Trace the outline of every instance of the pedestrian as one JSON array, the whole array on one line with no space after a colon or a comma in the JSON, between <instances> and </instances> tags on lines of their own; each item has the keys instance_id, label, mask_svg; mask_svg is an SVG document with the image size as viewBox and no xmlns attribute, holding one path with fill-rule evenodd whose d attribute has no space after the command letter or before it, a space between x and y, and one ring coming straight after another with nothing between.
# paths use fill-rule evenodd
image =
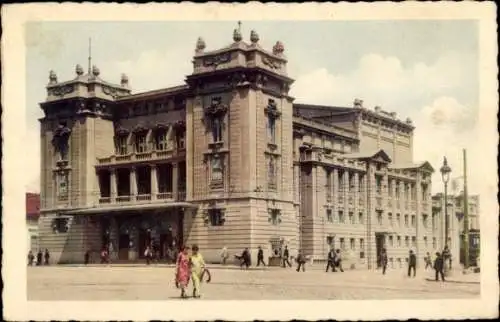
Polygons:
<instances>
[{"instance_id":1,"label":"pedestrian","mask_svg":"<svg viewBox=\"0 0 500 322\"><path fill-rule=\"evenodd\" d=\"M240 268L244 268L242 267L245 266L247 270L248 269L250 265L251 261L250 257L250 253L248 249L249 248L245 248L242 253L241 255L242 256L236 257L240 259Z\"/></svg>"},{"instance_id":2,"label":"pedestrian","mask_svg":"<svg viewBox=\"0 0 500 322\"><path fill-rule=\"evenodd\" d=\"M90 256L90 252L91 251L87 250L84 255L84 263L85 265L89 264Z\"/></svg>"},{"instance_id":3,"label":"pedestrian","mask_svg":"<svg viewBox=\"0 0 500 322\"><path fill-rule=\"evenodd\" d=\"M227 260L229 256L227 247L225 246L224 246L221 251L221 261L222 265L226 265Z\"/></svg>"},{"instance_id":4,"label":"pedestrian","mask_svg":"<svg viewBox=\"0 0 500 322\"><path fill-rule=\"evenodd\" d=\"M201 281L202 275L205 270L205 263L203 257L199 251L198 245L193 245L192 250L192 254L190 258L191 277L193 284L193 298L197 298L201 297L200 290Z\"/></svg>"},{"instance_id":5,"label":"pedestrian","mask_svg":"<svg viewBox=\"0 0 500 322\"><path fill-rule=\"evenodd\" d=\"M298 252L298 253L296 261L297 261L297 267L296 271L299 272L300 270L301 267L302 269L302 271L305 272L305 266L306 260L304 256L301 251L300 249Z\"/></svg>"},{"instance_id":6,"label":"pedestrian","mask_svg":"<svg viewBox=\"0 0 500 322\"><path fill-rule=\"evenodd\" d=\"M448 264L449 269L451 269L451 254L448 245L446 245L442 253L443 263L443 265Z\"/></svg>"},{"instance_id":7,"label":"pedestrian","mask_svg":"<svg viewBox=\"0 0 500 322\"><path fill-rule=\"evenodd\" d=\"M109 263L108 254L108 253L105 247L103 247L103 249L101 251L101 264Z\"/></svg>"},{"instance_id":8,"label":"pedestrian","mask_svg":"<svg viewBox=\"0 0 500 322\"><path fill-rule=\"evenodd\" d=\"M287 247L286 245L283 252L282 267L286 267L287 264L289 267L293 267L292 266L289 260L289 251Z\"/></svg>"},{"instance_id":9,"label":"pedestrian","mask_svg":"<svg viewBox=\"0 0 500 322\"><path fill-rule=\"evenodd\" d=\"M413 269L413 277L417 276L416 275L416 265L417 259L416 261L416 256L413 251L414 250L410 250L409 253L409 259L408 264L409 262L408 271L408 277L411 277L411 272Z\"/></svg>"},{"instance_id":10,"label":"pedestrian","mask_svg":"<svg viewBox=\"0 0 500 322\"><path fill-rule=\"evenodd\" d=\"M258 249L257 260L258 258L257 266L259 266L261 262L263 266L267 266L266 265L264 261L264 255L263 250L261 246L259 246Z\"/></svg>"},{"instance_id":11,"label":"pedestrian","mask_svg":"<svg viewBox=\"0 0 500 322\"><path fill-rule=\"evenodd\" d=\"M335 263L334 265L335 259L335 251L333 248L328 252L327 257L327 261L326 272L328 272L331 266L332 272L335 272Z\"/></svg>"},{"instance_id":12,"label":"pedestrian","mask_svg":"<svg viewBox=\"0 0 500 322\"><path fill-rule=\"evenodd\" d=\"M335 262L335 266L342 272L344 272L342 265L342 257L340 251L340 249L337 249L336 252Z\"/></svg>"},{"instance_id":13,"label":"pedestrian","mask_svg":"<svg viewBox=\"0 0 500 322\"><path fill-rule=\"evenodd\" d=\"M35 258L31 250L30 249L28 256L28 264L29 266L33 266L34 258Z\"/></svg>"},{"instance_id":14,"label":"pedestrian","mask_svg":"<svg viewBox=\"0 0 500 322\"><path fill-rule=\"evenodd\" d=\"M45 255L44 253L45 263L43 264L48 265L49 265L50 255L48 249L45 249Z\"/></svg>"},{"instance_id":15,"label":"pedestrian","mask_svg":"<svg viewBox=\"0 0 500 322\"><path fill-rule=\"evenodd\" d=\"M188 285L190 276L190 266L189 251L189 247L181 247L181 251L178 255L176 262L176 272L175 281L176 287L181 289L181 298L186 298L185 290Z\"/></svg>"},{"instance_id":16,"label":"pedestrian","mask_svg":"<svg viewBox=\"0 0 500 322\"><path fill-rule=\"evenodd\" d=\"M426 271L428 267L432 268L432 261L431 256L429 252L427 252L425 258L424 257L425 265L425 269Z\"/></svg>"},{"instance_id":17,"label":"pedestrian","mask_svg":"<svg viewBox=\"0 0 500 322\"><path fill-rule=\"evenodd\" d=\"M36 265L39 266L40 266L44 263L42 262L43 260L43 254L41 250L40 248L37 254L37 261Z\"/></svg>"},{"instance_id":18,"label":"pedestrian","mask_svg":"<svg viewBox=\"0 0 500 322\"><path fill-rule=\"evenodd\" d=\"M438 281L439 279L439 275L441 276L441 280L444 282L445 281L444 274L444 260L442 256L438 251L436 254L436 258L434 263L435 277L435 281Z\"/></svg>"},{"instance_id":19,"label":"pedestrian","mask_svg":"<svg viewBox=\"0 0 500 322\"><path fill-rule=\"evenodd\" d=\"M150 247L151 246L147 246L144 252L144 254L146 261L147 265L151 265L150 264L152 257L152 251Z\"/></svg>"},{"instance_id":20,"label":"pedestrian","mask_svg":"<svg viewBox=\"0 0 500 322\"><path fill-rule=\"evenodd\" d=\"M381 257L380 259L382 268L382 272L384 276L385 275L387 267L388 261L387 252L385 248L383 248L381 253Z\"/></svg>"}]
</instances>

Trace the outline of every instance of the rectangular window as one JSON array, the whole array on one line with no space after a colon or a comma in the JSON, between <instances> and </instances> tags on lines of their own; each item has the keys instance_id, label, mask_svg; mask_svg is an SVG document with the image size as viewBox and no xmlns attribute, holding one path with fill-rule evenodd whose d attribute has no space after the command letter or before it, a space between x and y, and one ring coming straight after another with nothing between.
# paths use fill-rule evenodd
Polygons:
<instances>
[{"instance_id":1,"label":"rectangular window","mask_svg":"<svg viewBox=\"0 0 500 322\"><path fill-rule=\"evenodd\" d=\"M279 209L272 209L270 213L270 220L273 226L274 225L277 225L282 222L281 221L280 214L281 214Z\"/></svg>"},{"instance_id":2,"label":"rectangular window","mask_svg":"<svg viewBox=\"0 0 500 322\"><path fill-rule=\"evenodd\" d=\"M159 130L156 135L156 150L162 151L167 150L168 145L167 136L167 131L163 129L161 130Z\"/></svg>"},{"instance_id":3,"label":"rectangular window","mask_svg":"<svg viewBox=\"0 0 500 322\"><path fill-rule=\"evenodd\" d=\"M397 236L397 246L400 247L402 246L401 236Z\"/></svg>"},{"instance_id":4,"label":"rectangular window","mask_svg":"<svg viewBox=\"0 0 500 322\"><path fill-rule=\"evenodd\" d=\"M405 236L405 246L408 247L409 247L409 236Z\"/></svg>"},{"instance_id":5,"label":"rectangular window","mask_svg":"<svg viewBox=\"0 0 500 322\"><path fill-rule=\"evenodd\" d=\"M393 226L393 217L392 213L388 213L388 219L390 226Z\"/></svg>"},{"instance_id":6,"label":"rectangular window","mask_svg":"<svg viewBox=\"0 0 500 322\"><path fill-rule=\"evenodd\" d=\"M395 189L395 193L396 199L400 199L400 184L398 180L396 183Z\"/></svg>"},{"instance_id":7,"label":"rectangular window","mask_svg":"<svg viewBox=\"0 0 500 322\"><path fill-rule=\"evenodd\" d=\"M404 223L405 227L408 227L409 225L409 217L410 216L406 215L404 217Z\"/></svg>"},{"instance_id":8,"label":"rectangular window","mask_svg":"<svg viewBox=\"0 0 500 322\"><path fill-rule=\"evenodd\" d=\"M340 238L340 248L343 250L345 250L346 245L345 244L345 240L344 238Z\"/></svg>"},{"instance_id":9,"label":"rectangular window","mask_svg":"<svg viewBox=\"0 0 500 322\"><path fill-rule=\"evenodd\" d=\"M146 141L146 134L144 133L137 133L135 137L135 151L138 153L142 153L146 152L147 148Z\"/></svg>"},{"instance_id":10,"label":"rectangular window","mask_svg":"<svg viewBox=\"0 0 500 322\"><path fill-rule=\"evenodd\" d=\"M277 189L277 180L276 176L277 172L276 165L276 161L274 156L269 156L268 161L268 188L271 189Z\"/></svg>"},{"instance_id":11,"label":"rectangular window","mask_svg":"<svg viewBox=\"0 0 500 322\"><path fill-rule=\"evenodd\" d=\"M220 189L224 187L223 162L223 160L221 155L213 155L211 159L210 179L210 187L213 189Z\"/></svg>"},{"instance_id":12,"label":"rectangular window","mask_svg":"<svg viewBox=\"0 0 500 322\"><path fill-rule=\"evenodd\" d=\"M128 137L126 135L122 135L117 137L117 141L116 152L118 155L124 155L128 153L127 148L127 141Z\"/></svg>"},{"instance_id":13,"label":"rectangular window","mask_svg":"<svg viewBox=\"0 0 500 322\"><path fill-rule=\"evenodd\" d=\"M68 173L66 172L62 172L57 175L57 189L58 197L62 199L67 198L68 194Z\"/></svg>"},{"instance_id":14,"label":"rectangular window","mask_svg":"<svg viewBox=\"0 0 500 322\"><path fill-rule=\"evenodd\" d=\"M411 226L414 227L416 226L416 217L417 216L413 215L411 217Z\"/></svg>"},{"instance_id":15,"label":"rectangular window","mask_svg":"<svg viewBox=\"0 0 500 322\"><path fill-rule=\"evenodd\" d=\"M376 178L376 192L380 194L382 191L382 177L378 176Z\"/></svg>"},{"instance_id":16,"label":"rectangular window","mask_svg":"<svg viewBox=\"0 0 500 322\"><path fill-rule=\"evenodd\" d=\"M436 249L437 247L437 241L436 237L433 237L433 242L432 240L433 245L433 249Z\"/></svg>"},{"instance_id":17,"label":"rectangular window","mask_svg":"<svg viewBox=\"0 0 500 322\"><path fill-rule=\"evenodd\" d=\"M394 241L393 236L389 236L389 244L392 248L394 245Z\"/></svg>"},{"instance_id":18,"label":"rectangular window","mask_svg":"<svg viewBox=\"0 0 500 322\"><path fill-rule=\"evenodd\" d=\"M361 212L359 212L358 217L359 220L357 221L361 224L364 224L364 220L363 213Z\"/></svg>"},{"instance_id":19,"label":"rectangular window","mask_svg":"<svg viewBox=\"0 0 500 322\"><path fill-rule=\"evenodd\" d=\"M362 237L360 240L360 249L363 250L364 250L364 240Z\"/></svg>"},{"instance_id":20,"label":"rectangular window","mask_svg":"<svg viewBox=\"0 0 500 322\"><path fill-rule=\"evenodd\" d=\"M424 214L422 216L422 223L424 228L427 228L428 226L428 215Z\"/></svg>"},{"instance_id":21,"label":"rectangular window","mask_svg":"<svg viewBox=\"0 0 500 322\"><path fill-rule=\"evenodd\" d=\"M412 239L412 247L416 247L416 237L414 236L413 235L411 241Z\"/></svg>"},{"instance_id":22,"label":"rectangular window","mask_svg":"<svg viewBox=\"0 0 500 322\"><path fill-rule=\"evenodd\" d=\"M213 226L222 226L224 223L224 215L222 209L210 209L209 212L209 216L210 224Z\"/></svg>"},{"instance_id":23,"label":"rectangular window","mask_svg":"<svg viewBox=\"0 0 500 322\"><path fill-rule=\"evenodd\" d=\"M355 221L353 212L349 212L349 223L351 224L355 224Z\"/></svg>"},{"instance_id":24,"label":"rectangular window","mask_svg":"<svg viewBox=\"0 0 500 322\"><path fill-rule=\"evenodd\" d=\"M355 240L356 239L352 238L350 240L350 248L351 250L355 250Z\"/></svg>"},{"instance_id":25,"label":"rectangular window","mask_svg":"<svg viewBox=\"0 0 500 322\"><path fill-rule=\"evenodd\" d=\"M330 202L332 199L332 171L330 170L325 170L326 180L326 186L325 184L326 192L326 196L327 202Z\"/></svg>"},{"instance_id":26,"label":"rectangular window","mask_svg":"<svg viewBox=\"0 0 500 322\"><path fill-rule=\"evenodd\" d=\"M400 226L401 224L401 215L398 213L397 212L396 218L396 222L397 226Z\"/></svg>"},{"instance_id":27,"label":"rectangular window","mask_svg":"<svg viewBox=\"0 0 500 322\"><path fill-rule=\"evenodd\" d=\"M393 196L393 192L392 187L393 187L392 180L389 180L388 185L388 194L391 198Z\"/></svg>"},{"instance_id":28,"label":"rectangular window","mask_svg":"<svg viewBox=\"0 0 500 322\"><path fill-rule=\"evenodd\" d=\"M332 211L331 209L327 209L326 211L327 217L327 221L329 222L333 222L333 218Z\"/></svg>"},{"instance_id":29,"label":"rectangular window","mask_svg":"<svg viewBox=\"0 0 500 322\"><path fill-rule=\"evenodd\" d=\"M333 236L328 236L327 235L326 240L327 245L331 246L332 247L333 247L333 243L334 239Z\"/></svg>"},{"instance_id":30,"label":"rectangular window","mask_svg":"<svg viewBox=\"0 0 500 322\"><path fill-rule=\"evenodd\" d=\"M428 246L428 240L426 236L423 237L425 247L427 248Z\"/></svg>"},{"instance_id":31,"label":"rectangular window","mask_svg":"<svg viewBox=\"0 0 500 322\"><path fill-rule=\"evenodd\" d=\"M379 225L383 225L383 216L381 211L380 211L378 212L377 213L377 220Z\"/></svg>"},{"instance_id":32,"label":"rectangular window","mask_svg":"<svg viewBox=\"0 0 500 322\"><path fill-rule=\"evenodd\" d=\"M343 211L339 211L338 213L339 217L339 223L345 223L345 220Z\"/></svg>"},{"instance_id":33,"label":"rectangular window","mask_svg":"<svg viewBox=\"0 0 500 322\"><path fill-rule=\"evenodd\" d=\"M399 266L399 268L402 268L402 263L401 258L397 258L397 262Z\"/></svg>"}]
</instances>

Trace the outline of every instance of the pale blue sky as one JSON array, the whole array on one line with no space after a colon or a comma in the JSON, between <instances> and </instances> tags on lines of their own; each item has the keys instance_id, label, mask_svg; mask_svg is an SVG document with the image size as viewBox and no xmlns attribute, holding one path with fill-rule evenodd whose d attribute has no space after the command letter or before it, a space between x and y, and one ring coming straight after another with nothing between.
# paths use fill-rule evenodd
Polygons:
<instances>
[{"instance_id":1,"label":"pale blue sky","mask_svg":"<svg viewBox=\"0 0 500 322\"><path fill-rule=\"evenodd\" d=\"M251 29L258 31L261 46L269 50L278 39L284 43L289 75L297 81L291 90L297 102L350 106L355 97L363 99L369 108L379 104L385 109L397 112L401 118L412 117L416 126L415 161L427 159L438 169L444 153L449 154L451 166L460 167L460 154L456 151L475 142L478 104L478 24L472 20L422 21L242 21L243 38L248 41ZM182 84L185 76L191 72L191 59L198 36L205 38L208 50L217 49L232 43L232 31L238 25L232 22L85 22L27 23L26 28L27 51L26 56L27 124L29 140L38 140L38 118L42 116L38 103L45 99L45 88L51 68L56 72L60 81L74 78L74 70L77 63L87 68L88 38L92 37L92 62L100 68L102 78L108 81L118 83L122 72L129 75L132 90L146 90ZM29 157L33 170L28 179L29 190L38 190L39 150L35 149ZM433 136L432 147L425 139Z\"/></svg>"}]
</instances>

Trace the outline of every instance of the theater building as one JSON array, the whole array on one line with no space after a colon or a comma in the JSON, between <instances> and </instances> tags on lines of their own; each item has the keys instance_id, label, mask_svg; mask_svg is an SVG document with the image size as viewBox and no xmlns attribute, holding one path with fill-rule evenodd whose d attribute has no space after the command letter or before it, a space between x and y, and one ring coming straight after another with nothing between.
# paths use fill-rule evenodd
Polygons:
<instances>
[{"instance_id":1,"label":"theater building","mask_svg":"<svg viewBox=\"0 0 500 322\"><path fill-rule=\"evenodd\" d=\"M124 74L119 85L104 81L95 65L86 72L77 64L73 80L59 82L54 71L50 73L46 100L40 105L46 115L41 120L41 191L40 244L51 251L51 257L60 263L82 262L86 250L98 254L104 245L111 245L112 259L123 261L133 261L141 258L146 245L153 241L159 245L162 257L167 247L198 244L208 262L218 262L220 250L225 246L234 254L249 246L254 256L259 245L269 257L277 247L287 244L294 256L299 248L308 256L322 261L330 247L343 249L349 261L359 267L376 268L379 251L385 246L394 265L403 265L409 249L417 251L419 257L436 248L429 241L437 237L429 224L432 214L430 195L432 167L428 162L414 162L412 152L413 124L379 108L365 108L361 100L355 100L352 107L317 106L295 103L289 92L293 80L288 75L283 43L279 42L269 51L259 46L259 36L252 30L249 43L243 41L240 29L235 29L232 44L219 50L207 51L204 40L200 38L196 44L192 72L180 86L133 94Z\"/></svg>"}]
</instances>

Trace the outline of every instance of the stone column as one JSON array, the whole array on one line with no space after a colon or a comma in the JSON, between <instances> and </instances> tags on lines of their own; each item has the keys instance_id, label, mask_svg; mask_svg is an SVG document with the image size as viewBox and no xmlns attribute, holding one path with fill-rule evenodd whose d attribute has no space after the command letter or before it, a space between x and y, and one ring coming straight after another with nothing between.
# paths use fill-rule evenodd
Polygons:
<instances>
[{"instance_id":1,"label":"stone column","mask_svg":"<svg viewBox=\"0 0 500 322\"><path fill-rule=\"evenodd\" d=\"M178 180L179 182L178 175L178 162L173 162L172 165L172 185L173 199L176 200L178 199Z\"/></svg>"},{"instance_id":2,"label":"stone column","mask_svg":"<svg viewBox=\"0 0 500 322\"><path fill-rule=\"evenodd\" d=\"M339 186L339 177L338 168L334 168L333 173L333 195L332 197L334 201L333 203L335 212L338 211L337 207L341 190Z\"/></svg>"},{"instance_id":3,"label":"stone column","mask_svg":"<svg viewBox=\"0 0 500 322\"><path fill-rule=\"evenodd\" d=\"M136 169L135 167L131 167L130 170L130 193L131 201L135 201L137 194L137 188L136 173Z\"/></svg>"},{"instance_id":4,"label":"stone column","mask_svg":"<svg viewBox=\"0 0 500 322\"><path fill-rule=\"evenodd\" d=\"M349 202L349 172L347 168L346 168L343 175L343 185L342 190L343 188L344 204L344 216L347 216L348 212Z\"/></svg>"},{"instance_id":5,"label":"stone column","mask_svg":"<svg viewBox=\"0 0 500 322\"><path fill-rule=\"evenodd\" d=\"M112 203L116 201L117 193L117 182L116 173L116 169L111 169L110 174L110 193L111 201Z\"/></svg>"},{"instance_id":6,"label":"stone column","mask_svg":"<svg viewBox=\"0 0 500 322\"><path fill-rule=\"evenodd\" d=\"M157 169L157 165L155 164L153 165L151 165L151 200L156 200L158 192L158 184Z\"/></svg>"},{"instance_id":7,"label":"stone column","mask_svg":"<svg viewBox=\"0 0 500 322\"><path fill-rule=\"evenodd\" d=\"M353 182L354 188L354 214L355 216L359 207L359 197L361 192L359 190L359 174L360 173L356 172L354 174L354 184Z\"/></svg>"}]
</instances>

